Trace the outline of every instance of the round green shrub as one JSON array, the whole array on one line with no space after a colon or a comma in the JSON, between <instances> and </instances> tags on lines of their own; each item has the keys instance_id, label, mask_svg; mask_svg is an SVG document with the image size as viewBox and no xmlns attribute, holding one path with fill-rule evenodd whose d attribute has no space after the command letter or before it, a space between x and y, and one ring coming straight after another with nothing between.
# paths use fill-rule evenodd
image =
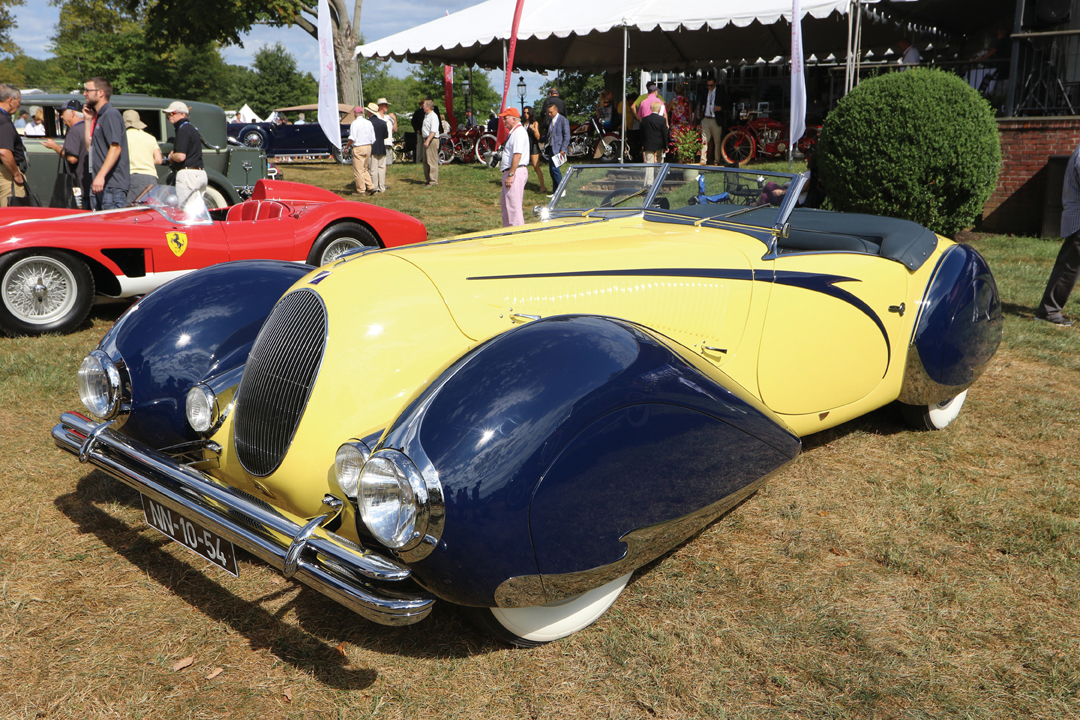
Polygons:
<instances>
[{"instance_id":1,"label":"round green shrub","mask_svg":"<svg viewBox=\"0 0 1080 720\"><path fill-rule=\"evenodd\" d=\"M937 70L918 68L865 80L843 98L826 119L817 146L820 175L833 209L910 219L942 235L952 236L973 224L996 186L1001 160L999 135L991 105L959 76Z\"/></svg>"}]
</instances>

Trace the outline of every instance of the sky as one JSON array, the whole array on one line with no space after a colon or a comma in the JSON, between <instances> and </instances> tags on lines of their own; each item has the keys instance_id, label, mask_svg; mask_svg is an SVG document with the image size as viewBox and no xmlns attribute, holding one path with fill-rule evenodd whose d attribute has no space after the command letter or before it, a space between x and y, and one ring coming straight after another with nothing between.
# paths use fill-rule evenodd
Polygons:
<instances>
[{"instance_id":1,"label":"sky","mask_svg":"<svg viewBox=\"0 0 1080 720\"><path fill-rule=\"evenodd\" d=\"M361 31L367 41L374 41L430 21L473 5L479 4L479 0L364 0L362 8ZM295 58L299 69L310 73L318 79L318 49L316 40L299 27L281 28L257 26L249 33L242 36L244 47L228 46L221 49L225 62L236 65L251 66L255 52L264 46L281 42ZM18 25L11 34L13 40L29 56L40 59L51 57L48 46L59 17L59 9L42 0L30 0L27 4L9 9ZM532 103L544 78L535 73L524 73L529 91L525 101ZM400 63L392 63L394 75L403 76L407 74L411 66ZM490 72L493 87L501 88L501 73ZM518 103L516 91L512 86L508 105ZM513 87L518 81L518 75L514 75L511 82ZM353 3L346 1L351 10Z\"/></svg>"}]
</instances>

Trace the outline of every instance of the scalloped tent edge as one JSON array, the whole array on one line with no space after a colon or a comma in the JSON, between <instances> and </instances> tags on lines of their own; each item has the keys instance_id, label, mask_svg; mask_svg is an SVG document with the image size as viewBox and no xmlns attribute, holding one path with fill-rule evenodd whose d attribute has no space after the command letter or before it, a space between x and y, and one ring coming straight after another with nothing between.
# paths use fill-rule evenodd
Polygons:
<instances>
[{"instance_id":1,"label":"scalloped tent edge","mask_svg":"<svg viewBox=\"0 0 1080 720\"><path fill-rule=\"evenodd\" d=\"M635 3L596 2L585 3L562 0L528 0L523 10L515 56L515 70L617 71L626 66L658 71L702 68L788 55L790 46L791 0L762 0L748 4L745 0L646 0ZM516 0L491 0L356 48L355 55L419 63L426 62L491 69L504 67L504 46L508 40ZM850 42L849 17L853 0L805 0L801 3L805 55L845 55ZM933 28L902 25L863 5L861 37L863 47L884 50L903 34L934 34Z\"/></svg>"}]
</instances>

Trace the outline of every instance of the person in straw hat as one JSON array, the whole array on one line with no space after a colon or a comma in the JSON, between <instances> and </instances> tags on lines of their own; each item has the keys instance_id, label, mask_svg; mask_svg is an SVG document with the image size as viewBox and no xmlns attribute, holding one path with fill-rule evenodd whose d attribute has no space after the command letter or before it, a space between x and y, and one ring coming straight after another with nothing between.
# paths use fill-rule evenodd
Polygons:
<instances>
[{"instance_id":1,"label":"person in straw hat","mask_svg":"<svg viewBox=\"0 0 1080 720\"><path fill-rule=\"evenodd\" d=\"M125 126L125 133L127 138L130 176L127 203L132 204L148 189L158 184L157 168L163 161L159 146L155 138L144 130L147 126L143 123L137 110L129 109L122 114Z\"/></svg>"},{"instance_id":2,"label":"person in straw hat","mask_svg":"<svg viewBox=\"0 0 1080 720\"><path fill-rule=\"evenodd\" d=\"M387 149L386 140L389 136L389 123L382 118L379 113L379 106L375 103L369 103L366 109L370 116L370 120L374 130L374 140L372 144L368 168L374 186L373 193L386 192Z\"/></svg>"}]
</instances>

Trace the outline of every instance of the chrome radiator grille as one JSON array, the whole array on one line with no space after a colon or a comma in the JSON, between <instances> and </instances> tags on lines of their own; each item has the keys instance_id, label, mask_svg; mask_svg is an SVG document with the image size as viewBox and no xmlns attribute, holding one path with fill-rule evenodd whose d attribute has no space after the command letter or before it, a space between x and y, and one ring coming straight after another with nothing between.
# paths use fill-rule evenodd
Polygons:
<instances>
[{"instance_id":1,"label":"chrome radiator grille","mask_svg":"<svg viewBox=\"0 0 1080 720\"><path fill-rule=\"evenodd\" d=\"M311 393L324 354L327 328L325 309L317 293L302 289L289 294L279 301L259 333L247 362L237 395L235 414L234 437L237 456L244 468L253 475L263 477L275 471L286 455Z\"/></svg>"}]
</instances>

